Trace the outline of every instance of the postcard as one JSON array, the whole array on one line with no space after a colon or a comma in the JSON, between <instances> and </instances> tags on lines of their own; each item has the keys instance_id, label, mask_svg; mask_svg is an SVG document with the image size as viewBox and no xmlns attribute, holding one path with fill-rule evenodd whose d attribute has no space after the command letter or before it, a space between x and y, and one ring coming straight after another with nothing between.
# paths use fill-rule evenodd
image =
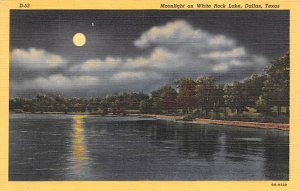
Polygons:
<instances>
[{"instance_id":1,"label":"postcard","mask_svg":"<svg viewBox=\"0 0 300 191\"><path fill-rule=\"evenodd\" d=\"M267 0L255 1L208 0L202 1L162 1L107 0L103 1L81 0L68 1L2 0L0 16L0 58L1 119L0 190L14 191L81 190L153 190L157 191L230 190L269 190L300 191L300 139L300 122L299 53L300 48L299 35L300 2Z\"/></svg>"}]
</instances>

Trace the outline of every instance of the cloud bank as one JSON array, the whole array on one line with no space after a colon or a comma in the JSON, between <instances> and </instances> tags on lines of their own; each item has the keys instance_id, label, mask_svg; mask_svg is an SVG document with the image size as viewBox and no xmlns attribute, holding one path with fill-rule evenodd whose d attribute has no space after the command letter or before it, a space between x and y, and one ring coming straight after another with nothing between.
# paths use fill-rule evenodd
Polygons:
<instances>
[{"instance_id":1,"label":"cloud bank","mask_svg":"<svg viewBox=\"0 0 300 191\"><path fill-rule=\"evenodd\" d=\"M19 68L38 69L61 68L63 68L67 65L68 61L60 56L47 52L47 51L34 48L31 48L27 50L19 49L14 49L11 53L11 66Z\"/></svg>"},{"instance_id":2,"label":"cloud bank","mask_svg":"<svg viewBox=\"0 0 300 191\"><path fill-rule=\"evenodd\" d=\"M72 60L63 57L43 50L32 48L26 50L22 49L14 49L11 53L11 95L18 95L31 90L41 89L42 90L60 92L67 95L71 95L75 92L80 95L82 91L91 96L100 96L120 91L141 91L148 92L167 83L171 84L180 77L194 77L202 75L207 75L218 76L221 81L229 81L240 80L254 73L260 73L264 67L268 64L267 58L261 55L257 55L249 53L246 48L239 44L233 39L222 34L214 34L199 28L195 28L184 20L176 20L160 26L154 26L143 33L133 42L137 49L145 49L150 53L146 56L124 57L112 57L108 55L105 59L96 58L92 58L81 63L72 62ZM40 71L35 76L21 75L31 71L29 70ZM14 71L18 71L17 75Z\"/></svg>"}]
</instances>

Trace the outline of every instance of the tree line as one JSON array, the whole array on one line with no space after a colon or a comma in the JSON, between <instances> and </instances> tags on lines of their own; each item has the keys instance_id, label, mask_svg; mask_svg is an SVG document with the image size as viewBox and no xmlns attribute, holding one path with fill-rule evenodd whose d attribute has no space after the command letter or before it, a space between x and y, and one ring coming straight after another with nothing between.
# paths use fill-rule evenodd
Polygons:
<instances>
[{"instance_id":1,"label":"tree line","mask_svg":"<svg viewBox=\"0 0 300 191\"><path fill-rule=\"evenodd\" d=\"M149 95L142 92L129 92L118 93L104 97L86 98L67 97L58 95L50 95L40 94L31 99L21 98L10 99L10 111L21 112L41 113L46 112L62 112L66 113L77 112L88 112L92 114L100 114L104 115L110 113L116 114L139 113L179 115L186 115L186 118L202 117L204 118L253 121L272 122L288 122L289 112L289 78L290 62L289 53L287 53L275 59L267 66L262 74L254 74L248 78L242 81L237 81L227 84L218 83L214 77L208 76L201 76L196 79L186 78L182 78L176 81L176 87L166 85L156 90L152 91Z\"/></svg>"}]
</instances>

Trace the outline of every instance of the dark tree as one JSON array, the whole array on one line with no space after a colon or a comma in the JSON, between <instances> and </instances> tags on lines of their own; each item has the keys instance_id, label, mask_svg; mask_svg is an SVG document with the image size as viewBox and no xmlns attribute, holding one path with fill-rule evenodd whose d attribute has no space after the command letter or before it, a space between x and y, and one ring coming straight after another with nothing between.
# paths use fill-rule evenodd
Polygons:
<instances>
[{"instance_id":1,"label":"dark tree","mask_svg":"<svg viewBox=\"0 0 300 191\"><path fill-rule=\"evenodd\" d=\"M247 104L247 92L245 88L243 83L235 81L232 85L225 85L224 90L225 95L224 96L226 106L232 109L236 109L238 116L242 111L246 110Z\"/></svg>"},{"instance_id":2,"label":"dark tree","mask_svg":"<svg viewBox=\"0 0 300 191\"><path fill-rule=\"evenodd\" d=\"M206 117L207 116L209 115L209 111L214 110L222 105L223 105L223 93L222 86L217 86L216 81L213 77L199 77L196 81L196 91L197 105L202 108L205 112Z\"/></svg>"},{"instance_id":3,"label":"dark tree","mask_svg":"<svg viewBox=\"0 0 300 191\"><path fill-rule=\"evenodd\" d=\"M279 115L281 112L281 107L283 106L287 107L287 113L288 115L289 107L289 90L290 74L289 76L290 70L290 58L289 53L286 53L286 54L276 59L265 69L267 77L264 83L264 90L263 88L264 93L263 95L268 105L278 106L277 107L277 114Z\"/></svg>"},{"instance_id":4,"label":"dark tree","mask_svg":"<svg viewBox=\"0 0 300 191\"><path fill-rule=\"evenodd\" d=\"M162 111L160 110L165 110L168 112L173 111L176 107L176 103L177 93L175 89L169 86L164 86L158 90L154 91L151 93L152 95L151 99L152 103L152 108L159 113Z\"/></svg>"},{"instance_id":5,"label":"dark tree","mask_svg":"<svg viewBox=\"0 0 300 191\"><path fill-rule=\"evenodd\" d=\"M177 86L177 87L179 91L177 99L178 106L182 108L186 113L189 113L191 110L192 109L196 107L196 85L195 81L192 80L187 78L182 78L176 82Z\"/></svg>"}]
</instances>

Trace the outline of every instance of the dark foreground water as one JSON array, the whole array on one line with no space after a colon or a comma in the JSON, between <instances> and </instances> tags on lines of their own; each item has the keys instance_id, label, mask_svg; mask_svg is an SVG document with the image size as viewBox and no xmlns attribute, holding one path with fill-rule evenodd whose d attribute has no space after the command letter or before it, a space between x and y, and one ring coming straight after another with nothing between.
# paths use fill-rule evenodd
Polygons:
<instances>
[{"instance_id":1,"label":"dark foreground water","mask_svg":"<svg viewBox=\"0 0 300 191\"><path fill-rule=\"evenodd\" d=\"M66 115L10 114L9 180L288 180L289 168L289 141L288 132L276 130L270 130L199 124L178 123L170 121L133 117L86 117Z\"/></svg>"}]
</instances>

